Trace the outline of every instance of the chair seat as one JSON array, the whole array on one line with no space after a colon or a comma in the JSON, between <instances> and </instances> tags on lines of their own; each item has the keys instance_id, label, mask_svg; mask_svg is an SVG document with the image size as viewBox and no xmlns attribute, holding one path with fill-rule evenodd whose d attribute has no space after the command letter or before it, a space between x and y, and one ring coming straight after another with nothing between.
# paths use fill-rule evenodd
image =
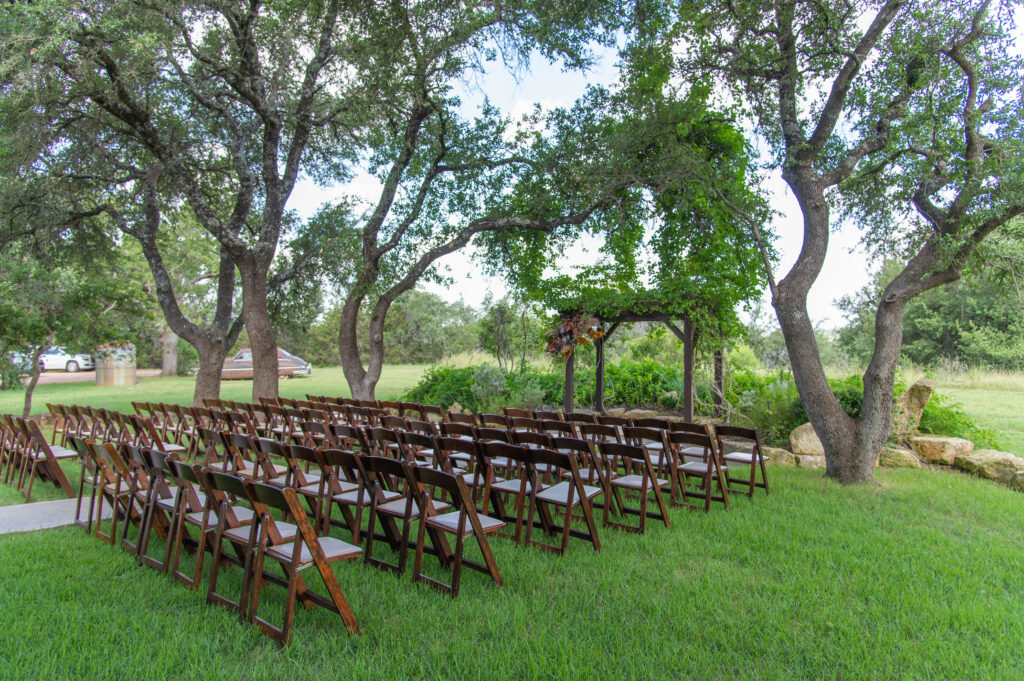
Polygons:
<instances>
[{"instance_id":1,"label":"chair seat","mask_svg":"<svg viewBox=\"0 0 1024 681\"><path fill-rule=\"evenodd\" d=\"M387 515L404 518L407 500L404 498L399 498L377 506L377 510ZM432 500L432 504L436 512L446 511L452 506L443 501ZM419 518L419 511L417 505L414 503L411 508L410 518L414 519Z\"/></svg>"},{"instance_id":2,"label":"chair seat","mask_svg":"<svg viewBox=\"0 0 1024 681\"><path fill-rule=\"evenodd\" d=\"M511 493L515 494L519 494L523 488L521 481L516 479L511 479L492 483L492 490ZM527 482L525 485L525 493L528 494L532 492L532 488L531 483Z\"/></svg>"},{"instance_id":3,"label":"chair seat","mask_svg":"<svg viewBox=\"0 0 1024 681\"><path fill-rule=\"evenodd\" d=\"M643 476L634 474L613 478L612 485L625 488L639 490L643 488ZM668 480L659 479L655 479L657 483L661 487L665 487L670 485ZM647 485L648 489L652 489L652 484L649 479Z\"/></svg>"},{"instance_id":4,"label":"chair seat","mask_svg":"<svg viewBox=\"0 0 1024 681\"><path fill-rule=\"evenodd\" d=\"M236 542L246 544L248 543L251 530L248 526L225 529L224 536ZM276 526L281 536L283 542L289 542L294 540L297 529L296 525L279 521L275 521ZM234 509L237 513L238 508Z\"/></svg>"},{"instance_id":5,"label":"chair seat","mask_svg":"<svg viewBox=\"0 0 1024 681\"><path fill-rule=\"evenodd\" d=\"M449 454L449 458L455 461L464 462L469 462L473 460L473 457L469 454L461 452L452 452Z\"/></svg>"},{"instance_id":6,"label":"chair seat","mask_svg":"<svg viewBox=\"0 0 1024 681\"><path fill-rule=\"evenodd\" d=\"M702 476L706 476L708 473L708 467L707 463L701 462L684 463L680 468L681 471L687 474ZM717 477L717 472L712 468L711 473L713 477ZM727 466L720 466L723 472L728 471Z\"/></svg>"},{"instance_id":7,"label":"chair seat","mask_svg":"<svg viewBox=\"0 0 1024 681\"><path fill-rule=\"evenodd\" d=\"M577 503L579 499L578 491L574 489L574 485L570 482L560 482L537 493L536 497L539 501L543 501L563 506L567 505L570 489L573 493L573 502ZM591 499L603 492L600 488L586 485L582 486L587 499Z\"/></svg>"},{"instance_id":8,"label":"chair seat","mask_svg":"<svg viewBox=\"0 0 1024 681\"><path fill-rule=\"evenodd\" d=\"M174 508L174 496L159 499L156 503L159 508L168 512L173 512ZM205 505L206 498L204 494L197 492L196 495L199 501L200 505Z\"/></svg>"},{"instance_id":9,"label":"chair seat","mask_svg":"<svg viewBox=\"0 0 1024 681\"><path fill-rule=\"evenodd\" d=\"M249 525L252 521L254 515L252 510L243 506L236 506L232 509L237 520L243 525ZM204 513L203 510L186 514L185 519L189 522L196 525L201 525ZM218 521L215 514L211 513L208 519L207 529L216 527Z\"/></svg>"},{"instance_id":10,"label":"chair seat","mask_svg":"<svg viewBox=\"0 0 1024 681\"><path fill-rule=\"evenodd\" d=\"M80 458L80 456L76 450L58 446L52 445L50 449L56 459Z\"/></svg>"},{"instance_id":11,"label":"chair seat","mask_svg":"<svg viewBox=\"0 0 1024 681\"><path fill-rule=\"evenodd\" d=\"M728 454L723 457L726 461L749 465L755 463L757 459L752 452L735 452ZM767 461L768 457L762 457Z\"/></svg>"},{"instance_id":12,"label":"chair seat","mask_svg":"<svg viewBox=\"0 0 1024 681\"><path fill-rule=\"evenodd\" d=\"M703 447L693 445L689 445L679 448L678 450L681 454L699 457L703 458L707 453L705 448Z\"/></svg>"},{"instance_id":13,"label":"chair seat","mask_svg":"<svg viewBox=\"0 0 1024 681\"><path fill-rule=\"evenodd\" d=\"M187 450L188 448L185 446L178 444L166 442L160 442L159 448L166 453L171 454L175 453L179 453Z\"/></svg>"},{"instance_id":14,"label":"chair seat","mask_svg":"<svg viewBox=\"0 0 1024 681\"><path fill-rule=\"evenodd\" d=\"M452 512L427 518L426 523L430 526L454 534L458 533L459 511L452 511ZM482 528L485 533L496 530L506 525L506 523L493 517L478 514L478 519ZM465 528L463 532L463 536L468 536L473 533L473 529L468 517L465 522Z\"/></svg>"},{"instance_id":15,"label":"chair seat","mask_svg":"<svg viewBox=\"0 0 1024 681\"><path fill-rule=\"evenodd\" d=\"M371 501L368 489L364 489L360 492L357 490L336 494L332 498L333 500L342 503L368 505ZM383 494L385 503L404 496L400 493L384 491Z\"/></svg>"},{"instance_id":16,"label":"chair seat","mask_svg":"<svg viewBox=\"0 0 1024 681\"><path fill-rule=\"evenodd\" d=\"M316 540L327 562L331 562L358 557L364 552L361 548L332 537L322 537ZM294 546L290 543L286 545L271 546L266 549L266 554L283 563L290 563L294 554ZM303 543L301 547L298 568L302 569L313 564L313 558L311 550ZM283 523L277 522L279 528Z\"/></svg>"}]
</instances>

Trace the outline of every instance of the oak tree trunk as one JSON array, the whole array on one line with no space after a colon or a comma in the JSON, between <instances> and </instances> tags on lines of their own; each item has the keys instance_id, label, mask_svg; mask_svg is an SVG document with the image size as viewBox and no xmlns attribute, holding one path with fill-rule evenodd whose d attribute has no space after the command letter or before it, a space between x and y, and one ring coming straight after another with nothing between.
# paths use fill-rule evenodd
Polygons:
<instances>
[{"instance_id":1,"label":"oak tree trunk","mask_svg":"<svg viewBox=\"0 0 1024 681\"><path fill-rule=\"evenodd\" d=\"M252 263L242 263L238 265L242 283L243 299L242 315L251 345L253 366L252 401L257 402L261 397L274 398L279 396L278 360L276 338L270 318L267 297L267 267Z\"/></svg>"},{"instance_id":2,"label":"oak tree trunk","mask_svg":"<svg viewBox=\"0 0 1024 681\"><path fill-rule=\"evenodd\" d=\"M41 345L36 348L31 357L32 367L31 377L25 388L25 395L22 416L24 418L28 418L31 411L33 393L40 376L39 358L52 345L54 337L54 333L51 333L46 343Z\"/></svg>"},{"instance_id":3,"label":"oak tree trunk","mask_svg":"<svg viewBox=\"0 0 1024 681\"><path fill-rule=\"evenodd\" d=\"M191 343L196 347L199 358L199 364L194 391L193 400L193 406L203 406L203 399L218 399L220 395L221 377L223 366L227 352L226 343L221 339L209 339L204 342L197 342Z\"/></svg>"},{"instance_id":4,"label":"oak tree trunk","mask_svg":"<svg viewBox=\"0 0 1024 681\"><path fill-rule=\"evenodd\" d=\"M171 330L165 327L161 335L162 358L161 373L162 377L177 376L178 354L178 336Z\"/></svg>"}]
</instances>

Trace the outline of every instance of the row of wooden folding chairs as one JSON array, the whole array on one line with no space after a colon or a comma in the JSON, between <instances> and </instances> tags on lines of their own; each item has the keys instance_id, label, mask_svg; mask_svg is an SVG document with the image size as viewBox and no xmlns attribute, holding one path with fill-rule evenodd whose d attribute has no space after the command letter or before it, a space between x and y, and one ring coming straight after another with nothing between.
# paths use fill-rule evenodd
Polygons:
<instances>
[{"instance_id":1,"label":"row of wooden folding chairs","mask_svg":"<svg viewBox=\"0 0 1024 681\"><path fill-rule=\"evenodd\" d=\"M366 563L388 565L369 557L374 536L401 543L403 563L411 519L421 521L416 543L414 578L456 596L463 564L488 572L500 587L501 577L485 537L504 526L504 522L477 514L462 477L381 457L281 444L287 457L317 461L321 468L320 491L315 496L307 489L230 474L211 466L190 465L156 449L146 449L127 444L99 443L72 436L73 445L91 460L95 476L87 528L109 543L117 544L120 523L120 544L142 563L157 568L190 587L198 588L204 553L210 543L213 555L207 599L231 608L282 644L289 641L295 596L306 604L315 603L338 612L351 632L358 632L358 625L329 567L330 562L363 556L356 524L351 545L318 530L331 527L329 507L344 500L324 494L324 489L335 491L352 486L337 475L339 470L355 467L362 473L350 499L361 506L370 506L370 519L394 517L396 508L386 476L392 472L405 478L405 523L400 540L395 532L376 536L372 519L367 534ZM284 623L279 627L257 616L260 592L268 581L287 587ZM243 567L242 594L235 600L218 590L218 573L225 562ZM421 571L423 554L428 547L453 574L451 585L431 578ZM316 565L328 590L327 598L311 592L298 572ZM485 560L479 564L463 557L464 541L475 535ZM197 558L193 573L180 571L181 548L188 544ZM167 538L162 559L149 555L150 537L155 531ZM104 500L114 506L112 529L107 534L99 530ZM284 579L263 570L267 557L284 567ZM322 499L329 502L322 520L311 499ZM453 553L443 535L455 534L456 547ZM139 526L138 539L129 540L131 525ZM249 508L237 503L248 498ZM312 509L302 508L303 498ZM193 538L188 529L199 531ZM446 495L448 502L435 500Z\"/></svg>"},{"instance_id":2,"label":"row of wooden folding chairs","mask_svg":"<svg viewBox=\"0 0 1024 681\"><path fill-rule=\"evenodd\" d=\"M24 495L26 503L30 501L35 479L51 483L65 493L69 498L74 496L73 490L59 462L64 460L77 458L76 452L48 442L38 423L34 420L3 413L0 417L0 475L6 484L14 483L17 489Z\"/></svg>"}]
</instances>

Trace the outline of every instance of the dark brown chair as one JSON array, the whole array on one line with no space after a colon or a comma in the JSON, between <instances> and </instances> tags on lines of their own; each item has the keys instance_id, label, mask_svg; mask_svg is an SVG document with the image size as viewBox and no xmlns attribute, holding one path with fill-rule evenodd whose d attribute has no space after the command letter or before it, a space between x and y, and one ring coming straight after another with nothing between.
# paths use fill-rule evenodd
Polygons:
<instances>
[{"instance_id":1,"label":"dark brown chair","mask_svg":"<svg viewBox=\"0 0 1024 681\"><path fill-rule=\"evenodd\" d=\"M701 449L705 452L703 461L687 461L678 467L678 483L683 499L683 505L691 509L709 511L712 501L719 501L728 509L727 475L720 463L721 459L716 449L714 441L705 434L700 434L677 431L670 433L670 443L678 450L685 448ZM700 481L699 491L691 491L689 483L693 477ZM693 498L702 499L703 506L691 504L689 500ZM714 495L712 489L716 482L718 487L718 494Z\"/></svg>"},{"instance_id":2,"label":"dark brown chair","mask_svg":"<svg viewBox=\"0 0 1024 681\"><path fill-rule=\"evenodd\" d=\"M592 500L603 493L603 488L584 484L574 455L549 449L535 448L527 451L536 470L542 466L552 471L556 478L568 477L553 485L535 491L530 497L530 506L526 524L525 542L559 554L564 554L568 547L569 536L573 536L590 541L597 552L601 547L593 514ZM555 536L561 531L561 545L550 544L532 539L535 525L535 516L540 514L547 533ZM582 514L588 532L572 528L573 511L578 508ZM561 508L564 512L562 526L554 525L549 507Z\"/></svg>"},{"instance_id":3,"label":"dark brown chair","mask_svg":"<svg viewBox=\"0 0 1024 681\"><path fill-rule=\"evenodd\" d=\"M663 520L666 527L671 527L667 506L662 495L662 488L671 487L671 481L657 477L647 451L642 447L629 444L613 442L600 442L598 447L605 473L605 484L604 525L641 533L646 531L646 521L648 516ZM624 523L609 521L609 513L614 502L619 515L631 514L639 516L639 525L635 527ZM623 502L620 490L626 493L636 492L640 495L640 508L629 507ZM658 511L654 512L649 510L649 497L653 493ZM618 470L622 462L622 472L613 476Z\"/></svg>"},{"instance_id":4,"label":"dark brown chair","mask_svg":"<svg viewBox=\"0 0 1024 681\"><path fill-rule=\"evenodd\" d=\"M175 483L175 495L170 509L171 521L165 550L164 561L171 578L194 590L198 588L207 544L207 535L216 530L216 524L211 521L211 505L207 503L206 495L201 491L198 467L169 457L164 463L166 470L165 474ZM195 562L191 576L179 570L181 548L187 542L192 545L195 555ZM198 533L198 539L193 539L188 533L188 527L194 527ZM251 515L243 521L239 520L243 525L251 521Z\"/></svg>"},{"instance_id":5,"label":"dark brown chair","mask_svg":"<svg viewBox=\"0 0 1024 681\"><path fill-rule=\"evenodd\" d=\"M447 421L450 423L454 423L463 424L474 427L480 425L479 421L476 415L471 413L447 412Z\"/></svg>"},{"instance_id":6,"label":"dark brown chair","mask_svg":"<svg viewBox=\"0 0 1024 681\"><path fill-rule=\"evenodd\" d=\"M266 634L282 645L287 645L290 640L296 597L308 606L318 605L338 614L350 633L360 633L355 617L331 568L331 563L357 558L363 553L361 548L332 537L317 537L300 505L296 492L288 488L282 489L246 480L246 490L259 520L253 525L259 528L251 602L248 609L248 618ZM283 624L279 627L258 616L259 597L266 581L267 575L263 568L267 557L279 563L286 573L286 597ZM316 567L328 593L326 597L311 590L299 573L310 567ZM273 510L296 519L297 529L275 520Z\"/></svg>"},{"instance_id":7,"label":"dark brown chair","mask_svg":"<svg viewBox=\"0 0 1024 681\"><path fill-rule=\"evenodd\" d=\"M506 524L501 520L477 513L468 490L462 477L424 467L410 467L411 476L417 484L420 522L418 532L413 571L413 582L424 582L454 598L459 592L462 566L465 565L489 575L497 586L503 586L501 575L487 540L487 535L500 531ZM428 528L456 536L456 548L448 561L452 570L452 582L448 584L432 578L422 572L422 563ZM452 500L453 510L443 514L433 513L431 500L435 495L438 488ZM470 536L476 538L484 563L469 560L464 557L465 539ZM443 568L447 564L443 550L437 550Z\"/></svg>"},{"instance_id":8,"label":"dark brown chair","mask_svg":"<svg viewBox=\"0 0 1024 681\"><path fill-rule=\"evenodd\" d=\"M756 487L765 489L765 495L769 494L769 486L766 466L766 462L758 432L753 429L724 425L715 427L716 437L719 453L724 463L729 468L725 475L730 485L737 483L737 479L732 475L732 470L740 466L745 466L749 468L749 475L745 491L740 488L730 487L730 491L746 493L749 497L753 496ZM725 442L728 440L738 441L740 448L736 451L725 453ZM757 482L756 474L759 469L762 478Z\"/></svg>"}]
</instances>

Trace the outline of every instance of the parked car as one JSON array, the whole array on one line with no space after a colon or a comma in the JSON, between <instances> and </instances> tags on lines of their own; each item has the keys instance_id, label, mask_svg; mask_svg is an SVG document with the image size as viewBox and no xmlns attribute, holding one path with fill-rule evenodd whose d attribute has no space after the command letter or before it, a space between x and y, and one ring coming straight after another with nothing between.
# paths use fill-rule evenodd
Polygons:
<instances>
[{"instance_id":1,"label":"parked car","mask_svg":"<svg viewBox=\"0 0 1024 681\"><path fill-rule=\"evenodd\" d=\"M223 366L222 379L253 379L252 352L250 348L244 348L233 357L226 360ZM278 373L280 377L307 376L311 375L312 369L311 364L302 359L295 356L282 349L278 348Z\"/></svg>"},{"instance_id":2,"label":"parked car","mask_svg":"<svg viewBox=\"0 0 1024 681\"><path fill-rule=\"evenodd\" d=\"M95 368L92 356L87 354L70 354L62 347L57 346L49 349L40 355L40 368L42 371L53 370L64 370L68 372L76 372L82 370L92 370Z\"/></svg>"}]
</instances>

